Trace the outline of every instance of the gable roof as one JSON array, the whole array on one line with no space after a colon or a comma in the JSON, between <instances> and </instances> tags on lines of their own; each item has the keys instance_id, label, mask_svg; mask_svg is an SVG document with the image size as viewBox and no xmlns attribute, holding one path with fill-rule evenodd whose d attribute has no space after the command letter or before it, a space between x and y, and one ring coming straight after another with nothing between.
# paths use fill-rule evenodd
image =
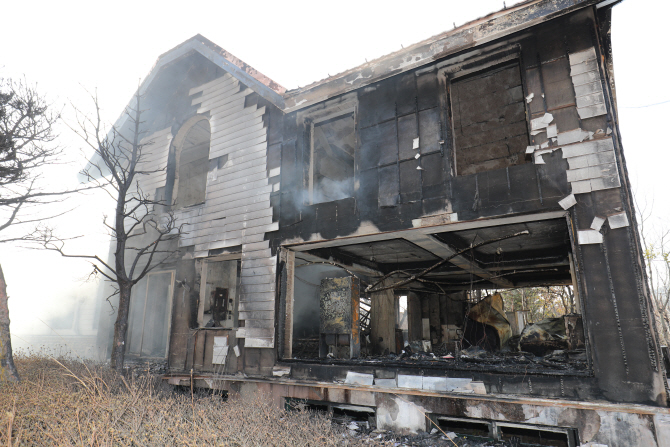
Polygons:
<instances>
[{"instance_id":1,"label":"gable roof","mask_svg":"<svg viewBox=\"0 0 670 447\"><path fill-rule=\"evenodd\" d=\"M148 86L156 75L160 68L194 51L199 53L206 58L238 79L257 93L282 110L284 106L283 94L287 92L285 88L232 54L201 35L198 34L159 56L150 73L143 82L142 86Z\"/></svg>"}]
</instances>

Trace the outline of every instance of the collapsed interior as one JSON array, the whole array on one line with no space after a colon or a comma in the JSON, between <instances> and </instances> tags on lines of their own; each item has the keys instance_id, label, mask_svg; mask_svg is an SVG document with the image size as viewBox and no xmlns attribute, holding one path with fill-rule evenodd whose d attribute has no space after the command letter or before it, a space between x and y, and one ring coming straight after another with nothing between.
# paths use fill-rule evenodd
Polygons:
<instances>
[{"instance_id":1,"label":"collapsed interior","mask_svg":"<svg viewBox=\"0 0 670 447\"><path fill-rule=\"evenodd\" d=\"M579 292L574 286L570 237L565 218L553 219L429 234L409 231L395 238L362 243L298 250L295 255L292 358L305 360L326 359L336 361L420 363L425 362L440 362L447 366L466 368L476 365L522 366L526 369L587 369Z\"/></svg>"}]
</instances>

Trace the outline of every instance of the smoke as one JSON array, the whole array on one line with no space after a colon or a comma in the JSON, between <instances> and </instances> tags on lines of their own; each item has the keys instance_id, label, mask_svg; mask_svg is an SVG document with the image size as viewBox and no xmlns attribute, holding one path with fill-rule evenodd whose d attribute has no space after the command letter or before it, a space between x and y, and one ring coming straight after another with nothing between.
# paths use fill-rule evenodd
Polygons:
<instances>
[{"instance_id":1,"label":"smoke","mask_svg":"<svg viewBox=\"0 0 670 447\"><path fill-rule=\"evenodd\" d=\"M294 286L294 302L293 329L294 339L301 338L317 337L319 332L320 314L320 307L319 296L321 280L325 278L336 278L350 276L344 270L325 265L311 265L303 267L296 266Z\"/></svg>"},{"instance_id":2,"label":"smoke","mask_svg":"<svg viewBox=\"0 0 670 447\"><path fill-rule=\"evenodd\" d=\"M320 203L333 201L351 197L353 196L353 177L338 181L325 177L323 177L319 183L315 183L313 190L312 203Z\"/></svg>"}]
</instances>

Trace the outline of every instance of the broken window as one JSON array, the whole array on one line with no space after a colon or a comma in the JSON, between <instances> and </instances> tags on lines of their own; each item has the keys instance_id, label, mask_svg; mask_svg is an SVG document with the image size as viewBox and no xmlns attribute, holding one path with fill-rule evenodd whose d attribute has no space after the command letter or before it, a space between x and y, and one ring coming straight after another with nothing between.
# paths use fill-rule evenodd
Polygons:
<instances>
[{"instance_id":1,"label":"broken window","mask_svg":"<svg viewBox=\"0 0 670 447\"><path fill-rule=\"evenodd\" d=\"M320 121L307 122L309 133L311 150L309 172L309 203L313 204L337 200L353 196L354 186L355 148L355 113L349 113Z\"/></svg>"},{"instance_id":2,"label":"broken window","mask_svg":"<svg viewBox=\"0 0 670 447\"><path fill-rule=\"evenodd\" d=\"M128 340L126 346L126 355L148 358L165 358L167 354L170 323L171 319L172 297L174 278L174 271L151 272L133 288L128 323Z\"/></svg>"},{"instance_id":3,"label":"broken window","mask_svg":"<svg viewBox=\"0 0 670 447\"><path fill-rule=\"evenodd\" d=\"M198 322L200 327L225 328L234 328L238 326L237 311L240 289L240 259L218 260L202 260L200 271L201 275L200 280L200 299L198 309Z\"/></svg>"},{"instance_id":4,"label":"broken window","mask_svg":"<svg viewBox=\"0 0 670 447\"><path fill-rule=\"evenodd\" d=\"M178 153L177 185L175 203L176 209L203 203L205 199L211 134L209 121L203 116L201 119L192 124L185 135Z\"/></svg>"},{"instance_id":5,"label":"broken window","mask_svg":"<svg viewBox=\"0 0 670 447\"><path fill-rule=\"evenodd\" d=\"M450 85L450 93L455 152L455 164L458 175L466 175L526 163L525 151L529 143L525 104L521 76L518 60L484 71L453 80Z\"/></svg>"}]
</instances>

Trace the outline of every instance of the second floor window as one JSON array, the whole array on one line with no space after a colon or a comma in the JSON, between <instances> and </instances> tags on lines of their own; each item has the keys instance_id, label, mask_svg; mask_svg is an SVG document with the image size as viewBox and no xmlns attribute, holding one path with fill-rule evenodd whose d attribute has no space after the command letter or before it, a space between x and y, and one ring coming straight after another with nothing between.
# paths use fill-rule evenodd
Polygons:
<instances>
[{"instance_id":1,"label":"second floor window","mask_svg":"<svg viewBox=\"0 0 670 447\"><path fill-rule=\"evenodd\" d=\"M354 112L317 122L308 123L311 149L309 172L309 202L313 204L337 200L353 196L354 189L355 145L355 125Z\"/></svg>"},{"instance_id":2,"label":"second floor window","mask_svg":"<svg viewBox=\"0 0 670 447\"><path fill-rule=\"evenodd\" d=\"M211 134L209 120L203 117L192 125L185 135L178 152L177 193L175 199L176 209L203 203L205 198Z\"/></svg>"}]
</instances>

